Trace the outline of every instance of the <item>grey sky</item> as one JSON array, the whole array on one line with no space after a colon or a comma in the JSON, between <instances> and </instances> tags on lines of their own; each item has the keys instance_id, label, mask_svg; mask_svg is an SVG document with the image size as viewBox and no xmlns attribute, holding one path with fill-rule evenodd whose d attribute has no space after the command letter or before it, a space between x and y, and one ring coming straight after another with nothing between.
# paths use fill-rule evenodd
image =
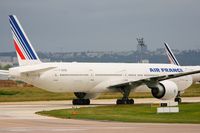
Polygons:
<instances>
[{"instance_id":1,"label":"grey sky","mask_svg":"<svg viewBox=\"0 0 200 133\"><path fill-rule=\"evenodd\" d=\"M200 49L200 0L0 0L0 52L7 51L14 51L11 33L8 21L8 14L16 14L36 51L63 51L61 52L94 50L95 51L116 51L136 49L136 37L144 37L146 42L150 50L162 47L164 41L168 42L172 48L181 49Z\"/></svg>"}]
</instances>

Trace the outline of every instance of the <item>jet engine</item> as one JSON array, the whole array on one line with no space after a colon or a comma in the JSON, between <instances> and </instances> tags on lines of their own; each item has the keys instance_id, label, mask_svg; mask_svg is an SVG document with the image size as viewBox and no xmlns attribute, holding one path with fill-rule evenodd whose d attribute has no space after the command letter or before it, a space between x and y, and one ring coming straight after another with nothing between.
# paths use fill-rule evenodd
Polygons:
<instances>
[{"instance_id":1,"label":"jet engine","mask_svg":"<svg viewBox=\"0 0 200 133\"><path fill-rule=\"evenodd\" d=\"M176 97L178 93L178 88L177 86L174 82L170 81L169 81L165 80L167 81L162 81L159 83L155 85L150 87L151 88L151 92L154 97L162 100L167 100L172 99Z\"/></svg>"}]
</instances>

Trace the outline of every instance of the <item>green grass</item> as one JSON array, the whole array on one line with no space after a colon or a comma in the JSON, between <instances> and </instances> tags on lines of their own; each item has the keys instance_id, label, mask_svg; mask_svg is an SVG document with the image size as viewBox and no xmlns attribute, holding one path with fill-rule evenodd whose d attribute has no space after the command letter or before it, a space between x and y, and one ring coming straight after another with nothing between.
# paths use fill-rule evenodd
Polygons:
<instances>
[{"instance_id":1,"label":"green grass","mask_svg":"<svg viewBox=\"0 0 200 133\"><path fill-rule=\"evenodd\" d=\"M34 87L1 87L0 90L0 102L13 102L20 101L37 101L60 100L68 100L73 98L73 94L71 93L54 93L50 92Z\"/></svg>"},{"instance_id":2,"label":"green grass","mask_svg":"<svg viewBox=\"0 0 200 133\"><path fill-rule=\"evenodd\" d=\"M37 114L48 116L50 116L67 119L77 119L98 120L104 120L113 121L128 122L149 123L196 123L200 124L200 103L192 103L190 104L183 104L179 105L180 109L180 113L166 114L157 114L156 111L156 107L152 107L149 105L119 105L108 106L90 107L80 108L66 109L47 111L37 112Z\"/></svg>"},{"instance_id":3,"label":"green grass","mask_svg":"<svg viewBox=\"0 0 200 133\"><path fill-rule=\"evenodd\" d=\"M200 84L193 84L192 86L187 89L186 90L184 94L181 95L184 97L199 97L200 95Z\"/></svg>"},{"instance_id":4,"label":"green grass","mask_svg":"<svg viewBox=\"0 0 200 133\"><path fill-rule=\"evenodd\" d=\"M4 102L23 101L36 101L55 100L69 100L75 98L73 94L74 93L54 93L50 92L34 87L0 87L0 102ZM200 96L200 85L198 84L194 84L188 89L186 91L182 96L192 97L197 96L197 97ZM98 98L103 99L113 99L121 98L123 94L119 93L104 93ZM131 92L130 97L135 98L147 98L152 97L151 93L147 93L137 92L136 93L132 93Z\"/></svg>"}]
</instances>

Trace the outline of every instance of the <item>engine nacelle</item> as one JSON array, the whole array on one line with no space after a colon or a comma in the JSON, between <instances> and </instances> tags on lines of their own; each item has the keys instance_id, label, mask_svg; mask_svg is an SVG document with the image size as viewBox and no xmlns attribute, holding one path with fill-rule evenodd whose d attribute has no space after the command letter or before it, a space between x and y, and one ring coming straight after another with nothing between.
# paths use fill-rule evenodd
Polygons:
<instances>
[{"instance_id":1,"label":"engine nacelle","mask_svg":"<svg viewBox=\"0 0 200 133\"><path fill-rule=\"evenodd\" d=\"M84 99L93 99L97 98L100 94L101 93L91 93L79 92L75 92L74 94L77 98Z\"/></svg>"},{"instance_id":2,"label":"engine nacelle","mask_svg":"<svg viewBox=\"0 0 200 133\"><path fill-rule=\"evenodd\" d=\"M167 100L172 99L176 97L178 93L178 88L177 86L174 82L170 81L169 81L165 80L167 81L162 81L158 84L152 87L150 87L151 89L152 95L156 98L163 100Z\"/></svg>"}]
</instances>

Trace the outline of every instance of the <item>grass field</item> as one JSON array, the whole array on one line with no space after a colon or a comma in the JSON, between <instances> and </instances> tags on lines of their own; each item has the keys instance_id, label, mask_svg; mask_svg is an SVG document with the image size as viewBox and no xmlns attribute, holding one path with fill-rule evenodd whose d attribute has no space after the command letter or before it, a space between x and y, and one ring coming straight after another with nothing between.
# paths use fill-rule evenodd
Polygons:
<instances>
[{"instance_id":1,"label":"grass field","mask_svg":"<svg viewBox=\"0 0 200 133\"><path fill-rule=\"evenodd\" d=\"M43 90L35 87L0 87L0 102L4 102L21 101L36 101L55 100L67 100L75 98L73 94L74 93L54 93L46 91ZM186 91L182 96L192 97L193 96L200 96L200 85L198 84L194 84L188 89ZM98 98L103 99L103 98L106 99L118 98L122 97L121 93L104 93ZM149 93L140 93L136 92L138 93L132 93L130 96L130 97L135 98L144 98L151 97L153 96Z\"/></svg>"},{"instance_id":2,"label":"grass field","mask_svg":"<svg viewBox=\"0 0 200 133\"><path fill-rule=\"evenodd\" d=\"M109 106L89 107L81 108L67 109L57 110L47 111L37 112L37 114L48 116L59 117L57 118L74 119L78 119L99 120L104 120L113 121L128 122L149 123L196 123L200 124L200 103L192 103L190 104L183 104L179 105L180 109L180 113L168 114L157 114L156 111L156 107L151 107L151 105L117 105Z\"/></svg>"}]
</instances>

